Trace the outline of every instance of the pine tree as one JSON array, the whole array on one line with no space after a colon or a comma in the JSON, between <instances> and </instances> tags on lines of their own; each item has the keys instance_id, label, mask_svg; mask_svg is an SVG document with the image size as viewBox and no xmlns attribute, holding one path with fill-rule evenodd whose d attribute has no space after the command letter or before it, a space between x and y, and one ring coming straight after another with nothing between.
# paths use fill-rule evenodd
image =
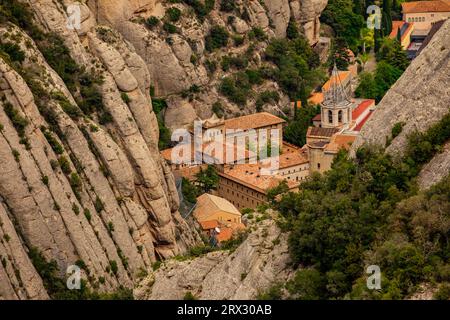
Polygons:
<instances>
[{"instance_id":1,"label":"pine tree","mask_svg":"<svg viewBox=\"0 0 450 320\"><path fill-rule=\"evenodd\" d=\"M381 44L382 39L381 30L375 28L374 31L374 50L376 54L379 51Z\"/></svg>"},{"instance_id":2,"label":"pine tree","mask_svg":"<svg viewBox=\"0 0 450 320\"><path fill-rule=\"evenodd\" d=\"M402 28L398 27L397 34L397 40L401 45L401 29Z\"/></svg>"},{"instance_id":3,"label":"pine tree","mask_svg":"<svg viewBox=\"0 0 450 320\"><path fill-rule=\"evenodd\" d=\"M392 30L392 18L391 14L392 6L392 0L383 0L382 19L382 27L383 35L386 36L390 34Z\"/></svg>"}]
</instances>

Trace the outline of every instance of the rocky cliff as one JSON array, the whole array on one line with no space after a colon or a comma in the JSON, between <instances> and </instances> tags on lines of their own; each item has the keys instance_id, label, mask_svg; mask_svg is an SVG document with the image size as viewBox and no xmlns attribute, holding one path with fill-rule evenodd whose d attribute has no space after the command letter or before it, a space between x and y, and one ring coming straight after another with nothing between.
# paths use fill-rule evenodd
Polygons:
<instances>
[{"instance_id":1,"label":"rocky cliff","mask_svg":"<svg viewBox=\"0 0 450 320\"><path fill-rule=\"evenodd\" d=\"M255 27L261 28L268 37L285 37L289 22L293 21L312 45L318 43L320 28L319 18L328 0L272 0L268 1L246 0L234 1L233 10L221 10L221 1L217 1L205 19L199 19L194 9L180 1L174 4L166 1L148 0L134 1L112 0L88 0L88 4L97 20L101 23L110 25L121 32L124 38L133 45L146 64L152 77L156 96L167 97L168 105L165 115L166 124L172 129L188 125L199 116L203 118L210 117L213 103L221 102L226 116L255 112L255 99L250 99L246 106L239 106L223 97L217 90L220 79L230 73L219 68L223 56L243 57L250 47L253 52L249 64L249 68L258 68L261 64L261 57L267 44L263 42L256 43L248 40L248 32ZM238 44L230 40L227 47L215 52L205 51L205 39L213 26L222 26L234 37L243 37L243 42ZM149 17L156 17L167 22L166 12L170 8L177 8L182 12L179 21L170 21L178 30L173 33L167 32L162 21L150 29L145 22ZM282 94L279 103L271 102L263 107L268 111L275 111L274 107L282 109L289 105L289 98ZM281 91L275 82L267 81L256 89L257 92L272 90ZM186 98L185 93L194 85L200 87L201 91ZM217 66L213 72L210 68L211 63Z\"/></svg>"},{"instance_id":2,"label":"rocky cliff","mask_svg":"<svg viewBox=\"0 0 450 320\"><path fill-rule=\"evenodd\" d=\"M364 143L385 145L388 138L392 138L391 131L395 124L404 123L401 133L393 139L388 147L387 151L394 154L400 154L404 152L408 135L415 131L423 132L438 121L450 111L450 20L447 20L434 36L429 44L411 64L395 84L390 89L378 105L376 111L361 130L361 136L355 142L351 149L355 150ZM448 145L423 168L419 178L419 183L421 187L425 188L439 181L450 172L450 149Z\"/></svg>"},{"instance_id":3,"label":"rocky cliff","mask_svg":"<svg viewBox=\"0 0 450 320\"><path fill-rule=\"evenodd\" d=\"M275 283L287 281L294 273L290 265L290 258L287 243L287 233L282 234L273 220L264 220L256 225L254 230L248 237L234 252L224 251L211 252L201 257L180 261L175 259L167 261L157 270L149 274L134 291L136 298L141 299L183 299L188 292L198 299L226 300L237 299L255 299L257 294L266 290Z\"/></svg>"},{"instance_id":4,"label":"rocky cliff","mask_svg":"<svg viewBox=\"0 0 450 320\"><path fill-rule=\"evenodd\" d=\"M113 29L97 26L89 8L84 5L82 11L84 19L82 30L76 32L66 28L67 17L61 2L41 0L28 2L31 21L3 18L0 27L0 42L4 50L0 56L0 258L0 298L46 298L47 294L42 281L26 253L33 247L49 261L54 260L62 277L68 265L76 264L82 266L85 280L92 286L102 291L110 291L122 286L130 288L140 270L147 268L158 259L165 259L181 253L199 240L198 234L189 228L178 212L178 198L172 174L158 152L158 127L149 94L151 77L145 61L137 54L133 46ZM66 61L52 61L66 54ZM89 111L88 105L100 108Z\"/></svg>"},{"instance_id":5,"label":"rocky cliff","mask_svg":"<svg viewBox=\"0 0 450 320\"><path fill-rule=\"evenodd\" d=\"M217 0L206 17L199 19L194 7L180 1L176 3L152 0L91 0L83 1L61 0L12 0L1 3L0 12L0 298L33 299L50 297L45 279L40 277L42 263L36 267L36 254L55 265L59 276L63 278L68 265L79 265L88 286L102 292L109 292L121 287L131 288L140 274L155 262L183 254L200 240L198 233L187 225L178 212L179 201L173 176L158 152L159 129L150 94L152 86L156 95L167 98L168 107L164 115L169 127L175 128L189 123L198 116L208 117L215 102L222 102L227 114L254 112L254 102L243 108L228 101L217 92L218 81L228 73L220 69L214 72L207 70L208 62L220 63L222 56L239 56L250 50L253 54L249 67L259 67L267 41L249 41L246 35L252 28L259 27L267 37L285 37L289 22L293 20L312 45L319 41L319 16L326 4L326 0L235 1L231 11L221 9L221 2ZM247 255L244 265L226 275L238 280L246 272L249 279L233 282L236 287L221 293L204 289L202 298L214 293L219 297L253 297L259 282L268 284L283 265L272 265L268 247L252 235L243 247L230 256L219 253L210 255L215 264L226 271L234 256ZM232 46L231 38L226 48L212 52L205 51L205 39L213 26L222 26L234 37L243 36L243 42ZM80 5L82 28L73 30L67 26L68 19L67 8L73 4ZM182 18L172 22L178 32L170 33L163 27L169 8L179 8ZM266 262L272 271L257 275L252 259ZM265 80L256 91L280 90L275 82ZM151 16L160 19L156 28L151 28L146 22ZM288 104L288 98L281 93L278 108ZM186 98L186 92L196 84L200 89ZM209 286L213 286L214 274L205 269L204 276L212 277ZM155 286L152 297L159 294Z\"/></svg>"}]
</instances>

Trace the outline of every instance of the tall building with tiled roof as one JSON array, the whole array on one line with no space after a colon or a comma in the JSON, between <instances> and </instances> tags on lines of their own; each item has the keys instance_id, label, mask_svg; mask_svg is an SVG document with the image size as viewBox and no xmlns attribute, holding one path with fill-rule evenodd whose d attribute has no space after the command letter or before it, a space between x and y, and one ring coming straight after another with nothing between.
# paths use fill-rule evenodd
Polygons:
<instances>
[{"instance_id":1,"label":"tall building with tiled roof","mask_svg":"<svg viewBox=\"0 0 450 320\"><path fill-rule=\"evenodd\" d=\"M402 5L403 21L410 23L414 23L414 28L418 30L430 30L431 28L436 22L450 18L450 0L435 0L433 1L423 1L403 2Z\"/></svg>"},{"instance_id":2,"label":"tall building with tiled roof","mask_svg":"<svg viewBox=\"0 0 450 320\"><path fill-rule=\"evenodd\" d=\"M321 128L330 128L347 127L352 120L351 114L352 106L346 87L342 83L339 71L335 65L333 69L329 83L329 87L324 93L324 100L321 104Z\"/></svg>"}]
</instances>

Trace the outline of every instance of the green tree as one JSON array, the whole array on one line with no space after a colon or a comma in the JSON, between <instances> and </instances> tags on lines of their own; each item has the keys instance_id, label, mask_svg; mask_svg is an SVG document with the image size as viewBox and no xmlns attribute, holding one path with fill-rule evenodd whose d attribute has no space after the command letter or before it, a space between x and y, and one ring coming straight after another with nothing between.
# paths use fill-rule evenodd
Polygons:
<instances>
[{"instance_id":1,"label":"green tree","mask_svg":"<svg viewBox=\"0 0 450 320\"><path fill-rule=\"evenodd\" d=\"M227 45L228 43L229 34L227 30L223 27L216 25L211 28L211 29L209 33L205 39L205 47L208 51L212 51L216 49L218 49Z\"/></svg>"},{"instance_id":2,"label":"green tree","mask_svg":"<svg viewBox=\"0 0 450 320\"><path fill-rule=\"evenodd\" d=\"M199 195L199 191L197 187L187 179L183 177L182 180L182 193L184 197L185 200L191 203L196 203L197 200L196 200Z\"/></svg>"},{"instance_id":3,"label":"green tree","mask_svg":"<svg viewBox=\"0 0 450 320\"><path fill-rule=\"evenodd\" d=\"M197 183L199 188L203 193L207 193L213 190L217 189L217 188L219 181L219 177L216 170L214 166L210 165L208 165L208 166L204 171L201 167L199 172L195 175L196 179L196 183Z\"/></svg>"},{"instance_id":4,"label":"green tree","mask_svg":"<svg viewBox=\"0 0 450 320\"><path fill-rule=\"evenodd\" d=\"M321 22L325 23L331 26L336 33L336 36L344 38L350 48L356 53L360 38L361 30L364 26L364 17L361 15L353 12L353 0L329 0L327 5L320 18Z\"/></svg>"},{"instance_id":5,"label":"green tree","mask_svg":"<svg viewBox=\"0 0 450 320\"><path fill-rule=\"evenodd\" d=\"M392 0L383 0L382 13L382 31L384 35L385 36L387 36L391 33L392 29L392 18L391 14L392 8Z\"/></svg>"},{"instance_id":6,"label":"green tree","mask_svg":"<svg viewBox=\"0 0 450 320\"><path fill-rule=\"evenodd\" d=\"M325 292L325 285L326 283L324 278L320 272L314 269L306 269L304 270L297 271L293 280L289 282L286 286L290 294L292 294L296 299L303 300L316 300L323 299Z\"/></svg>"},{"instance_id":7,"label":"green tree","mask_svg":"<svg viewBox=\"0 0 450 320\"><path fill-rule=\"evenodd\" d=\"M408 67L409 63L406 53L403 49L399 41L394 39L384 38L382 41L380 49L377 54L377 59L380 61L384 61L402 71L403 71Z\"/></svg>"},{"instance_id":8,"label":"green tree","mask_svg":"<svg viewBox=\"0 0 450 320\"><path fill-rule=\"evenodd\" d=\"M312 120L316 115L320 113L320 107L316 106L312 107L306 106L297 109L297 114L294 119L295 120L290 121L283 131L283 138L288 142L299 146L303 146L306 142L306 134L308 127L312 125Z\"/></svg>"}]
</instances>

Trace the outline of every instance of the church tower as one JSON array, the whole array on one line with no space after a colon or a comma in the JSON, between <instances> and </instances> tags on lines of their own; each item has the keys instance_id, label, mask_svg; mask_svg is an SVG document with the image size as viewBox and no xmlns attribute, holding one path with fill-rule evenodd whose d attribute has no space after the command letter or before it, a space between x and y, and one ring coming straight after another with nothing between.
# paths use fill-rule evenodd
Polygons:
<instances>
[{"instance_id":1,"label":"church tower","mask_svg":"<svg viewBox=\"0 0 450 320\"><path fill-rule=\"evenodd\" d=\"M348 97L347 93L340 79L338 70L335 63L332 73L330 89L324 93L324 100L321 104L321 127L326 128L347 128L352 120L352 103Z\"/></svg>"}]
</instances>

